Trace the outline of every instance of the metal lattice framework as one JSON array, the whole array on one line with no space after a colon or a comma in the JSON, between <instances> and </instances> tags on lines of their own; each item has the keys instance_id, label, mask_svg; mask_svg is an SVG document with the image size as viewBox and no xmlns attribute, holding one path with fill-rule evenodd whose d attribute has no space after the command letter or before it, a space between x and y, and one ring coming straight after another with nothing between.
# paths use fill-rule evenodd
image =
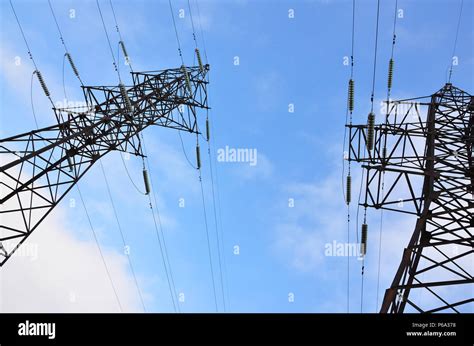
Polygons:
<instances>
[{"instance_id":1,"label":"metal lattice framework","mask_svg":"<svg viewBox=\"0 0 474 346\"><path fill-rule=\"evenodd\" d=\"M190 67L148 72L132 72L133 85L125 87L126 97L121 91L119 86L83 87L85 107L54 109L58 124L0 140L0 266L2 266L98 159L112 151L129 152L142 157L139 133L149 126L154 125L195 133L199 133L197 122L197 108L207 109L207 73L210 66ZM22 222L18 223L18 214Z\"/></svg>"},{"instance_id":2,"label":"metal lattice framework","mask_svg":"<svg viewBox=\"0 0 474 346\"><path fill-rule=\"evenodd\" d=\"M473 150L474 124L474 97L448 83L431 97L389 102L386 122L374 127L375 144L372 150L366 150L368 125L350 125L350 145L349 160L361 162L366 174L365 199L361 206L394 211L416 215L416 221L413 233L402 255L402 259L391 285L386 291L381 308L382 313L402 313L408 305L413 312L455 312L472 311L474 304L474 173ZM419 110L427 106L427 118L423 120Z\"/></svg>"}]
</instances>

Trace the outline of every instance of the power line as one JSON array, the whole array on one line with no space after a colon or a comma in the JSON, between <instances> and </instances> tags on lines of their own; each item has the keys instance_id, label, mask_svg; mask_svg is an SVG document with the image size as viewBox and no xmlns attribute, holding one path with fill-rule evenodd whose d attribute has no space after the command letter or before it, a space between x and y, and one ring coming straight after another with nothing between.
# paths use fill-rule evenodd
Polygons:
<instances>
[{"instance_id":1,"label":"power line","mask_svg":"<svg viewBox=\"0 0 474 346\"><path fill-rule=\"evenodd\" d=\"M218 208L218 212L219 228L221 231L221 239L223 255L224 275L225 280L226 284L227 304L228 309L230 310L230 299L229 295L228 288L227 267L225 257L226 259L225 252L225 246L224 229L222 221L221 205L220 196L219 179L219 175L216 163L215 169L216 187L216 191ZM212 144L211 147L212 149Z\"/></svg>"},{"instance_id":2,"label":"power line","mask_svg":"<svg viewBox=\"0 0 474 346\"><path fill-rule=\"evenodd\" d=\"M9 0L11 7L17 23L18 25L25 44L27 48L28 54L33 63L34 66L36 70L38 70L37 66L33 57L32 53L25 35L21 24L14 8L13 4L11 0Z\"/></svg>"},{"instance_id":3,"label":"power line","mask_svg":"<svg viewBox=\"0 0 474 346\"><path fill-rule=\"evenodd\" d=\"M398 0L395 0L394 16L393 25L393 30L392 37L393 37L392 41L391 54L391 58L395 57L394 56L394 51L396 39L396 28L398 13Z\"/></svg>"},{"instance_id":4,"label":"power line","mask_svg":"<svg viewBox=\"0 0 474 346\"><path fill-rule=\"evenodd\" d=\"M374 101L375 85L376 74L377 58L378 43L379 25L380 2L380 0L377 0L377 12L376 19L375 40L374 54L373 73L372 83L371 104L371 112L373 112Z\"/></svg>"},{"instance_id":5,"label":"power line","mask_svg":"<svg viewBox=\"0 0 474 346\"><path fill-rule=\"evenodd\" d=\"M86 205L84 201L78 185L75 185L80 195L81 202L86 213L88 220L90 228L92 232L101 257L103 263L106 270L107 274L115 295L117 299L120 310L122 313L122 307L119 299L111 276L99 243L97 237L87 210ZM39 128L35 112L33 100L33 88L32 84L33 76L35 73L34 71L32 75L31 86L31 103L32 111L36 127ZM50 155L54 158L53 154ZM49 183L49 176L48 178L47 177Z\"/></svg>"},{"instance_id":6,"label":"power line","mask_svg":"<svg viewBox=\"0 0 474 346\"><path fill-rule=\"evenodd\" d=\"M39 127L38 123L34 106L33 97L33 81L34 71L31 76L30 93L30 97L32 112L33 115L36 128L40 128Z\"/></svg>"},{"instance_id":7,"label":"power line","mask_svg":"<svg viewBox=\"0 0 474 346\"><path fill-rule=\"evenodd\" d=\"M120 40L121 41L123 41L116 17L115 11L114 8L112 1L113 0L109 0L109 2L112 12L116 28L117 33L118 33Z\"/></svg>"},{"instance_id":8,"label":"power line","mask_svg":"<svg viewBox=\"0 0 474 346\"><path fill-rule=\"evenodd\" d=\"M378 309L379 300L380 272L381 266L382 246L383 242L382 241L383 218L384 212L383 214L383 209L381 209L380 216L379 240L379 242L378 261L377 272L377 280L376 301L376 312ZM384 193L382 189L382 198L384 197ZM382 182L382 186L384 186L384 182Z\"/></svg>"},{"instance_id":9,"label":"power line","mask_svg":"<svg viewBox=\"0 0 474 346\"><path fill-rule=\"evenodd\" d=\"M208 138L208 152L211 175L213 206L215 226L218 245L218 254L221 283L222 295L223 295L224 311L227 309L225 295L228 294L227 271L226 267L225 254L224 227L223 229L221 210L219 182L217 164L215 167L216 186L214 191L214 180L211 150L212 146L210 138ZM202 19L199 6L199 2L196 0L195 2L197 10L199 26L204 52L206 64L208 63L207 52L202 24ZM211 126L209 124L210 115L209 108L206 111L206 118L207 126ZM224 271L224 275L226 283L226 290L224 287L221 261L223 262ZM216 212L216 196L217 194L217 199L218 211ZM222 252L224 253L221 260L221 252L220 247L222 247ZM219 241L219 228L221 233L220 242ZM227 304L230 304L229 297L227 299ZM208 82L210 79L210 73L208 73ZM217 212L219 213L219 218L217 218ZM189 0L187 1L190 8ZM194 24L193 26L193 34L194 32ZM197 48L197 41L196 46Z\"/></svg>"},{"instance_id":10,"label":"power line","mask_svg":"<svg viewBox=\"0 0 474 346\"><path fill-rule=\"evenodd\" d=\"M152 183L153 196L157 212L158 222L155 213L153 203L151 196L148 193L149 205L153 219L156 236L159 244L161 256L164 268L172 301L173 308L175 312L179 312L180 308L176 301L176 291L171 267L167 250L166 242L165 240L155 194ZM120 39L119 46L121 46L126 59L132 72L133 71L121 34L112 1L108 0L113 14L116 30ZM111 43L105 24L98 0L96 0L97 5L109 47L112 57L114 66L119 78L120 83L121 81L120 73L114 55ZM123 159L122 155L120 156L128 177L137 191L142 194L147 194L142 192L134 182ZM144 144L144 139L142 134L142 139L138 138L139 141ZM151 175L151 169L147 159L146 161ZM142 156L144 170L145 168L145 160ZM143 156L146 157L146 152Z\"/></svg>"},{"instance_id":11,"label":"power line","mask_svg":"<svg viewBox=\"0 0 474 346\"><path fill-rule=\"evenodd\" d=\"M156 212L158 221L159 230L160 230L163 243L164 252L165 256L168 266L170 275L171 285L172 285L175 299L177 299L177 292L174 280L174 277L168 253L166 241L164 233L160 214L156 197L156 193L154 192L153 181L152 183L152 178L150 178L151 182L153 198ZM178 312L181 312L180 305L179 307L179 302L176 303L176 308ZM147 162L148 167L150 167L149 163Z\"/></svg>"},{"instance_id":12,"label":"power line","mask_svg":"<svg viewBox=\"0 0 474 346\"><path fill-rule=\"evenodd\" d=\"M63 86L64 84L64 65L66 57L69 61L71 66L76 76L79 80L82 86L83 85L84 85L79 75L79 74L70 54L65 41L56 16L50 0L48 0L49 7L55 22L59 35L60 40L65 50L65 54L63 58ZM66 92L64 88L64 92L67 100Z\"/></svg>"},{"instance_id":13,"label":"power line","mask_svg":"<svg viewBox=\"0 0 474 346\"><path fill-rule=\"evenodd\" d=\"M86 205L82 196L82 194L78 185L76 185L77 190L85 212L88 222L94 238L96 244L101 258L103 263L109 280L115 296L118 304L119 306L120 312L123 312L122 306L115 286L108 267L107 265L98 239L89 214Z\"/></svg>"},{"instance_id":14,"label":"power line","mask_svg":"<svg viewBox=\"0 0 474 346\"><path fill-rule=\"evenodd\" d=\"M50 0L48 0L49 7L58 31L60 40L62 44L64 47L65 53L63 57L62 72L62 78L63 90L66 101L68 98L66 91L65 82L65 62L67 58L73 71L82 86L84 85L81 79L78 71L72 59L71 54L70 54L65 41L63 37L63 35L53 8Z\"/></svg>"},{"instance_id":15,"label":"power line","mask_svg":"<svg viewBox=\"0 0 474 346\"><path fill-rule=\"evenodd\" d=\"M365 256L362 260L361 277L361 293L360 302L361 300L360 307L360 313L363 313L363 307L364 289L364 280L365 262Z\"/></svg>"},{"instance_id":16,"label":"power line","mask_svg":"<svg viewBox=\"0 0 474 346\"><path fill-rule=\"evenodd\" d=\"M10 4L21 32L23 38L27 48L29 56L35 66L35 70L32 75L30 95L32 111L36 127L38 128L38 124L35 112L33 100L33 75L37 74L39 80L44 90L46 95L54 107L54 105L45 85L40 73L35 62L22 27L20 23L13 5L11 0L10 0ZM112 278L109 269L107 265L99 242L94 228L81 192L78 185L76 185L77 190L79 194L81 202L85 211L87 219L100 255L102 261L115 296L119 307L120 311L123 312L122 306L119 298ZM62 39L64 46L65 44ZM53 14L54 17L54 11Z\"/></svg>"},{"instance_id":17,"label":"power line","mask_svg":"<svg viewBox=\"0 0 474 346\"><path fill-rule=\"evenodd\" d=\"M356 215L356 242L358 245L359 241L358 235L359 227L359 221L360 205L362 194L364 177L365 173L365 170L363 170L362 173L360 184L358 200L358 203ZM361 312L362 314L363 298L363 280L365 265L364 260L362 260L361 273L361 280L362 278L361 285ZM365 255L361 253L362 256L365 257ZM364 151L364 158L365 156L365 149Z\"/></svg>"},{"instance_id":18,"label":"power line","mask_svg":"<svg viewBox=\"0 0 474 346\"><path fill-rule=\"evenodd\" d=\"M148 195L149 201L149 205L152 215L154 224L155 232L159 245L163 264L165 269L165 272L172 301L174 311L177 312L178 307L175 301L175 293L172 287L168 270L168 268L165 261L164 251L161 239L159 233L157 221L155 216L155 212L154 212L152 200L150 195Z\"/></svg>"},{"instance_id":19,"label":"power line","mask_svg":"<svg viewBox=\"0 0 474 346\"><path fill-rule=\"evenodd\" d=\"M462 15L463 6L464 0L461 0L461 2L458 19L457 24L456 33L454 42L452 55L451 60L448 82L449 84L451 81L451 80L453 69L453 64L454 66L452 59L454 58L456 49L457 47L457 43L458 39L459 31Z\"/></svg>"},{"instance_id":20,"label":"power line","mask_svg":"<svg viewBox=\"0 0 474 346\"><path fill-rule=\"evenodd\" d=\"M346 290L347 298L347 313L349 313L350 309L350 257L351 256L347 255L347 286ZM348 203L347 208L347 243L350 244L350 206Z\"/></svg>"},{"instance_id":21,"label":"power line","mask_svg":"<svg viewBox=\"0 0 474 346\"><path fill-rule=\"evenodd\" d=\"M131 72L133 72L133 68L126 49L125 46L124 41L121 34L116 16L114 7L112 1L113 0L109 0L109 2L112 12L115 24L116 30L119 36L120 41L119 42L119 47L121 47L126 61L129 67ZM118 59L118 55L120 54L117 54L117 61ZM118 51L119 53L119 48Z\"/></svg>"},{"instance_id":22,"label":"power line","mask_svg":"<svg viewBox=\"0 0 474 346\"><path fill-rule=\"evenodd\" d=\"M174 277L168 253L167 246L162 224L155 190L153 182L153 176L151 166L148 159L145 141L142 134L142 140L144 155L143 164L145 169L145 162L147 168L150 173L150 177L151 193L155 206L158 222L155 217L155 214L152 201L150 194L148 194L150 208L152 211L156 235L159 242L160 249L162 256L163 265L165 266L165 270L175 312L180 312L179 302L174 303L177 295L176 288L174 281ZM160 232L161 236L162 242L160 239ZM169 267L169 273L167 272Z\"/></svg>"},{"instance_id":23,"label":"power line","mask_svg":"<svg viewBox=\"0 0 474 346\"><path fill-rule=\"evenodd\" d=\"M122 306L110 273L101 249L101 247L97 237L90 217L88 211L78 184L75 184L79 194L81 202L86 214L88 221L89 226L93 235L97 246L99 251L100 256L107 274L109 280L117 300L119 307L120 311L123 312ZM37 128L39 128L38 125L34 107L33 98L33 93L32 95L33 87L32 82L34 73L33 72L31 83L31 103L32 111L35 123ZM53 152L51 155L54 158ZM49 177L47 177L48 181L49 183Z\"/></svg>"},{"instance_id":24,"label":"power line","mask_svg":"<svg viewBox=\"0 0 474 346\"><path fill-rule=\"evenodd\" d=\"M346 107L346 118L345 123L348 123L352 124L352 119L354 103L354 82L353 78L354 66L354 55L355 33L355 0L352 0L352 14L351 55L350 80L349 78L348 97ZM342 161L342 174L341 178L342 186L342 191L344 199L347 205L347 243L350 243L350 220L351 184L351 165L349 160L348 165L348 173L346 178L345 173L345 161L346 159L343 154ZM348 255L347 262L347 298L346 296L347 304L347 312L349 312L350 306L349 302L350 300L350 259ZM343 147L343 153L346 145L348 129L346 126L344 130ZM348 147L348 152L351 150Z\"/></svg>"},{"instance_id":25,"label":"power line","mask_svg":"<svg viewBox=\"0 0 474 346\"><path fill-rule=\"evenodd\" d=\"M213 210L215 229L217 245L219 270L221 287L222 295L223 299L223 303L224 313L226 310L226 302L225 295L223 274L221 254L221 246L217 216L216 203L214 183L214 179L212 159L211 151L210 138L209 133L210 135L209 122L209 111L207 108L206 113L206 126L207 126L206 130L208 137L207 139L209 163L211 182L212 197L213 203ZM224 265L224 271L226 270Z\"/></svg>"},{"instance_id":26,"label":"power line","mask_svg":"<svg viewBox=\"0 0 474 346\"><path fill-rule=\"evenodd\" d=\"M192 24L193 39L195 43L195 47L198 48L198 46L195 33L194 20L193 21L192 11L190 3L190 0L187 0L189 12L190 14L191 26Z\"/></svg>"},{"instance_id":27,"label":"power line","mask_svg":"<svg viewBox=\"0 0 474 346\"><path fill-rule=\"evenodd\" d=\"M65 61L67 57L70 62L71 66L76 73L76 74L82 86L83 83L78 74L74 64L70 55L57 20L53 9L50 0L48 0L49 6L57 27L58 31L60 35L60 39L65 49L66 53L63 57L63 78L62 78L64 94L66 99L68 99L66 92L64 76L64 71ZM107 177L101 160L99 160L101 168L105 181L108 194L119 230L123 243L124 249L126 245L124 236L113 200L110 189ZM139 296L143 309L146 313L146 309L142 295L139 287L134 268L129 255L127 257L131 271ZM92 230L101 254L102 259L103 258L98 241L95 235L95 233L84 202L81 194L81 200L83 204L85 210ZM111 278L106 265L104 260L104 264L106 267L108 275ZM78 190L79 192L79 188L77 185ZM36 116L35 119L36 122Z\"/></svg>"},{"instance_id":28,"label":"power line","mask_svg":"<svg viewBox=\"0 0 474 346\"><path fill-rule=\"evenodd\" d=\"M199 166L193 165L188 156L185 149L183 140L181 135L179 131L178 132L184 156L190 167L199 170L199 181L200 181L203 203L204 217L205 221L206 233L208 244L208 249L210 261L211 268L211 272L213 283L214 294L216 298L215 281L213 271L212 259L211 254L211 250L208 227L206 207L205 208L204 193L203 188L201 171ZM211 156L210 151L209 140L208 142L208 153L210 162L211 176L213 203L214 217L216 228L216 234L218 254L222 294L223 296L224 310L225 312L226 306L224 292L222 270L221 262L221 258L219 236L217 226L217 216L216 207L214 186L214 182L212 170ZM216 312L217 310L217 300L216 302Z\"/></svg>"},{"instance_id":29,"label":"power line","mask_svg":"<svg viewBox=\"0 0 474 346\"><path fill-rule=\"evenodd\" d=\"M62 80L64 96L67 101L68 99L68 98L65 85L65 65L66 55L63 56L62 71Z\"/></svg>"},{"instance_id":30,"label":"power line","mask_svg":"<svg viewBox=\"0 0 474 346\"><path fill-rule=\"evenodd\" d=\"M181 134L181 133L178 129L178 134L179 136L182 149L184 156L189 165L194 169L199 169L194 165L193 165L188 156L185 149L183 140ZM182 114L181 111L180 113Z\"/></svg>"},{"instance_id":31,"label":"power line","mask_svg":"<svg viewBox=\"0 0 474 346\"><path fill-rule=\"evenodd\" d=\"M222 217L220 220L220 227L218 228L218 224L217 209L220 211L219 188L217 182L214 190L214 183L212 159L210 152L211 151L210 143L208 148L211 176L211 181L213 201L213 209L216 234L217 238L218 253L219 265L220 276L223 299L224 313L227 309L227 305L229 302L226 303L224 284L224 280L222 272L224 271L224 277L227 278L226 271L226 265L224 248L224 237L222 225ZM219 206L216 209L216 193L218 197L217 202ZM220 228L221 233L221 237L219 237L219 229ZM217 181L217 167L216 170L216 183ZM223 254L221 256L221 246ZM221 262L223 262L223 270Z\"/></svg>"},{"instance_id":32,"label":"power line","mask_svg":"<svg viewBox=\"0 0 474 346\"><path fill-rule=\"evenodd\" d=\"M180 41L175 19L174 14L173 8L171 2L171 0L169 0L169 5L172 18L173 25L177 42L178 48L178 52L181 59L182 64L184 67L184 61L182 53Z\"/></svg>"},{"instance_id":33,"label":"power line","mask_svg":"<svg viewBox=\"0 0 474 346\"><path fill-rule=\"evenodd\" d=\"M100 6L98 0L96 0L97 7L101 18L101 20L113 61L114 68L117 73L120 84L121 82L121 78L120 73L117 62L114 55L111 43L106 27ZM100 162L103 174L106 181L107 188L114 212L117 223L121 236L124 247L126 246L125 240L115 208L110 190L105 172L103 167L102 162ZM144 302L133 267L129 254L127 256L136 287L139 294L141 303L144 311L146 311L146 308ZM122 155L120 155L121 160L124 167L127 175L130 181L137 191L141 194L145 194L138 187L133 180L131 176L125 163ZM115 13L112 1L110 0L109 1L118 34L120 38L120 42L122 46L125 53L125 50ZM150 207L154 218L153 208L150 199ZM174 302L173 293L171 293L173 301L174 308L176 312L176 307ZM131 71L133 71L131 66L129 62ZM156 227L156 221L154 222ZM161 241L160 243L160 249L161 247Z\"/></svg>"},{"instance_id":34,"label":"power line","mask_svg":"<svg viewBox=\"0 0 474 346\"><path fill-rule=\"evenodd\" d=\"M108 195L110 200L114 215L117 225L122 241L124 249L127 247L124 235L122 229L121 224L119 220L118 215L112 195L109 184L107 176L105 172L103 164L101 160L99 160L100 165L101 169L105 182ZM140 289L131 258L131 254L127 254L127 258L129 265L134 281L144 312L146 312L146 309L142 294Z\"/></svg>"},{"instance_id":35,"label":"power line","mask_svg":"<svg viewBox=\"0 0 474 346\"><path fill-rule=\"evenodd\" d=\"M409 119L410 108L400 115L396 107L390 108L390 114L395 117L393 125L385 126L382 122L376 129L384 131L393 138L391 154L385 157L376 149L373 156L366 161L361 156L364 147L368 147L366 138L361 139L365 134L366 125L355 125L351 128L356 132L350 143L355 146L353 161L363 162L364 172L372 172L366 183L366 203L367 207L390 210L406 214L408 211L392 207L398 200L396 189L399 184L399 178L392 180L385 196L380 198L380 184L381 170L390 171L390 166L396 168L397 177L402 177L410 190L410 196L402 201L411 203L411 207L408 213L413 215L417 221L396 273L384 296L380 310L381 313L400 313L408 309L414 309L419 312L441 312L449 310L457 311L457 306L466 305L472 302L472 294L465 294L463 298L453 292L463 284L472 282L472 278L457 260L464 256L472 255L472 250L462 248L459 252L442 254L444 259L439 264L439 257L431 252L440 244L447 246L466 241L473 224L468 222L474 211L474 206L459 209L459 203L463 202L467 207L466 191L472 192L473 184L465 173L469 166L469 155L451 158L454 163L443 162L443 149L450 145L465 147L469 142L464 134L469 132L469 114L465 111L470 107L471 95L449 84L432 94L426 121ZM459 280L449 280L442 283L446 289L443 295L449 298L445 299L430 288L438 284L440 270L444 269L453 272L446 264L456 267ZM410 297L410 292L423 289L434 295L438 300L429 303L416 301L416 294ZM405 154L405 141L411 142L416 138L425 138L426 145L421 148L413 148L413 153ZM412 189L414 179L419 179L420 173L424 178L424 184L418 193ZM409 157L418 157L423 164L414 167ZM428 281L422 279L428 270L432 275ZM363 235L367 240L367 224L364 224ZM441 208L447 212L437 216L436 211ZM466 179L455 179L456 174ZM398 151L402 154L392 154ZM437 134L435 139L433 133Z\"/></svg>"},{"instance_id":36,"label":"power line","mask_svg":"<svg viewBox=\"0 0 474 346\"><path fill-rule=\"evenodd\" d=\"M113 63L114 68L118 75L119 80L121 83L121 78L117 63L116 62L115 56L113 51L111 43L107 30L103 16L98 0L96 0L97 7L99 12L104 31L108 44L110 51L112 57Z\"/></svg>"},{"instance_id":37,"label":"power line","mask_svg":"<svg viewBox=\"0 0 474 346\"><path fill-rule=\"evenodd\" d=\"M125 56L126 56L129 67L130 65L130 69L133 73L132 65L130 61L126 52L125 46L123 42L122 34L119 27L116 14L115 13L115 9L112 0L109 0L110 7L111 9L115 24L115 29L116 29L120 39L119 46L121 45ZM135 183L131 176L126 164L124 160L122 155L119 155L126 173L135 190L142 195L146 195L146 193L141 191ZM110 43L109 37L105 28L104 19L103 21L102 13L99 6L98 6L102 21L102 24L104 24L104 30L106 34L109 45L110 50L112 57L114 60L114 64L116 63L112 49L112 45ZM119 70L118 63L115 67ZM117 53L117 61L118 59L118 51ZM141 137L138 137L139 142ZM120 79L120 73L119 76Z\"/></svg>"},{"instance_id":38,"label":"power line","mask_svg":"<svg viewBox=\"0 0 474 346\"><path fill-rule=\"evenodd\" d=\"M68 51L68 49L65 42L63 38L62 32L59 25L54 11L50 0L48 0L49 7L50 9L55 22L57 29L58 30L60 39L66 51L67 53Z\"/></svg>"},{"instance_id":39,"label":"power line","mask_svg":"<svg viewBox=\"0 0 474 346\"><path fill-rule=\"evenodd\" d=\"M200 9L198 0L195 1L198 14L199 26L201 35L201 39L203 44L204 53L206 61L206 63L208 63L207 52L204 36L203 31L201 19Z\"/></svg>"},{"instance_id":40,"label":"power line","mask_svg":"<svg viewBox=\"0 0 474 346\"><path fill-rule=\"evenodd\" d=\"M48 3L57 28L60 36L60 39L65 49L66 54L63 57L63 78L62 78L64 94L66 99L68 99L66 92L64 76L64 71L65 61L67 57L70 63L70 64L81 84L84 85L82 81L73 62L64 39L50 0L48 0ZM124 249L126 245L124 236L113 200L110 189L107 177L101 160L99 160L101 168L105 181L108 194L119 230L123 243ZM141 292L139 287L134 268L129 255L127 257L131 271L139 296L143 309L146 313L146 309ZM100 250L100 246L97 239L83 199L81 194L81 199L92 230L102 258L103 258L102 251ZM104 264L106 268L108 275L111 281L111 278L109 272L104 259ZM79 192L79 187L77 186Z\"/></svg>"},{"instance_id":41,"label":"power line","mask_svg":"<svg viewBox=\"0 0 474 346\"><path fill-rule=\"evenodd\" d=\"M387 87L387 91L386 108L387 106L385 121L386 125L388 125L389 119L389 109L391 92L393 79L394 57L394 53L396 41L396 32L398 5L398 0L395 0L395 4L393 18L393 27L392 38L391 53L389 63L388 74ZM376 312L378 309L379 299L380 279L382 248L383 244L382 239L383 219L384 215L384 210L380 209L379 239L378 257L377 274L376 302ZM382 200L384 199L385 193L385 171L382 172L381 192ZM384 145L382 149L383 155L383 160L386 160L387 150L387 136L385 133L384 140Z\"/></svg>"},{"instance_id":42,"label":"power line","mask_svg":"<svg viewBox=\"0 0 474 346\"><path fill-rule=\"evenodd\" d=\"M9 0L10 5L19 28L23 39L26 46L29 57L31 60L35 68L35 70L33 74L36 74L40 84L45 94L54 108L54 103L51 98L50 95L49 91L38 68L33 56L29 45L25 35L23 29L11 0Z\"/></svg>"},{"instance_id":43,"label":"power line","mask_svg":"<svg viewBox=\"0 0 474 346\"><path fill-rule=\"evenodd\" d=\"M355 32L355 6L356 2L353 0L352 3L352 29L351 40L350 75L348 94L348 97L346 107L346 111L345 124L352 123L352 119L354 99L354 83L353 79L354 65L354 54ZM345 183L344 179L346 178L345 173L345 158L343 155L342 162L342 185L343 197L346 202L347 197L345 191ZM345 148L346 144L348 130L346 126L344 130L343 149L343 153ZM350 161L348 164L348 173L350 176Z\"/></svg>"},{"instance_id":44,"label":"power line","mask_svg":"<svg viewBox=\"0 0 474 346\"><path fill-rule=\"evenodd\" d=\"M208 154L210 171L211 183L213 206L213 210L215 230L217 246L220 283L221 287L223 302L223 308L226 312L226 300L225 295L223 274L221 254L221 244L220 240L218 223L217 218L216 203L212 160L210 143L210 139L209 108L206 111L206 130L207 136L206 140L208 147ZM200 66L202 66L201 58L199 53L197 40L196 36L194 23L190 1L191 0L187 0L188 5L193 34L193 38L195 45L196 51L196 55L198 59ZM201 21L199 16L199 22L201 26ZM203 32L201 31L203 41Z\"/></svg>"},{"instance_id":45,"label":"power line","mask_svg":"<svg viewBox=\"0 0 474 346\"><path fill-rule=\"evenodd\" d=\"M217 295L216 290L216 286L215 282L213 265L212 261L211 248L209 233L207 215L205 203L204 191L200 164L198 163L197 167L199 174L199 180L201 191L203 212L205 224L207 242L209 262L211 271L213 291L216 312L218 310ZM173 6L172 8L171 0L168 0L173 24L178 47L178 51L182 64L183 68L185 66L181 48L181 45L174 15ZM194 24L192 18L190 4L188 1L188 5L190 9L190 14L192 23L194 40L197 48L197 43L194 30ZM184 149L184 145L182 141L181 134L180 138L182 146L186 159L191 166L193 166L188 158ZM199 133L196 134L197 144L197 148L199 148ZM185 70L184 73L188 73Z\"/></svg>"},{"instance_id":46,"label":"power line","mask_svg":"<svg viewBox=\"0 0 474 346\"><path fill-rule=\"evenodd\" d=\"M192 34L195 45L195 51L196 55L195 58L197 58L199 67L200 67L201 72L203 72L205 68L204 67L200 53L198 46L195 29L193 17L192 12L191 3L190 5L190 0L187 1L187 2L190 15L190 19L192 28Z\"/></svg>"},{"instance_id":47,"label":"power line","mask_svg":"<svg viewBox=\"0 0 474 346\"><path fill-rule=\"evenodd\" d=\"M124 167L127 175L131 183L138 193L143 194L141 195L146 195L146 193L141 191L135 183L132 177L131 176L126 164L122 155L123 154L120 154L121 160Z\"/></svg>"},{"instance_id":48,"label":"power line","mask_svg":"<svg viewBox=\"0 0 474 346\"><path fill-rule=\"evenodd\" d=\"M374 107L375 84L376 76L377 57L378 45L379 26L380 8L380 0L377 0L377 10L376 19L375 38L374 53L373 72L372 81L371 104L371 110L369 114L368 123L368 135L373 129L373 119L375 119L375 114L373 113ZM366 239L364 239L364 229L361 235L361 242L364 249L362 264L361 275L361 313L363 310L364 286L365 259L366 245ZM364 215L363 219L364 221L363 228L366 227L365 230L367 230L367 200L368 196L366 192L365 196L364 209ZM370 151L373 144L367 144L367 150ZM364 157L365 155L365 149L364 151ZM367 174L367 180L368 178L368 172Z\"/></svg>"},{"instance_id":49,"label":"power line","mask_svg":"<svg viewBox=\"0 0 474 346\"><path fill-rule=\"evenodd\" d=\"M207 215L205 201L203 184L202 181L201 169L198 165L199 179L199 180L201 191L202 201L203 213L205 224L208 253L210 267L212 280L214 299L216 312L218 311L218 307L216 290L216 286L215 282L213 265L212 260L211 249L209 232L208 227Z\"/></svg>"}]
</instances>

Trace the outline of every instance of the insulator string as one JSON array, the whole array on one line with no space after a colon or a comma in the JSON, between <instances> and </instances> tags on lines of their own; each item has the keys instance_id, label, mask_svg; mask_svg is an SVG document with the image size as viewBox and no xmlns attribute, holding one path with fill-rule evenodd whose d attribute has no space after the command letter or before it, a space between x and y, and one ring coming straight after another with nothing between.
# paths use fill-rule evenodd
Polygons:
<instances>
[{"instance_id":1,"label":"insulator string","mask_svg":"<svg viewBox=\"0 0 474 346\"><path fill-rule=\"evenodd\" d=\"M53 107L54 109L55 105L50 96L50 94L45 82L40 71L37 66L32 53L28 42L22 26L20 22L12 2L13 1L9 0L10 5L16 21L21 33L23 39L27 49L28 55L33 64L35 69L34 74L36 74L38 80L46 96L49 100Z\"/></svg>"},{"instance_id":2,"label":"insulator string","mask_svg":"<svg viewBox=\"0 0 474 346\"><path fill-rule=\"evenodd\" d=\"M112 0L109 0L109 2L113 16L115 24L115 27L119 37L120 41L119 40L119 45L122 50L125 60L130 69L131 72L133 72L131 61L129 57L128 52L125 46L125 44L120 31L114 7Z\"/></svg>"},{"instance_id":3,"label":"insulator string","mask_svg":"<svg viewBox=\"0 0 474 346\"><path fill-rule=\"evenodd\" d=\"M81 85L83 86L84 85L81 79L77 68L74 62L67 46L60 27L55 13L50 0L48 0L49 7L58 31L60 40L62 44L64 47L65 53L65 57L67 58L70 65L75 75L78 79L79 80Z\"/></svg>"},{"instance_id":4,"label":"insulator string","mask_svg":"<svg viewBox=\"0 0 474 346\"><path fill-rule=\"evenodd\" d=\"M199 4L199 0L197 0L195 1L198 15L199 25L200 33L204 51L205 61L207 65L208 63L207 51L205 41L202 24L201 19L200 9Z\"/></svg>"}]
</instances>

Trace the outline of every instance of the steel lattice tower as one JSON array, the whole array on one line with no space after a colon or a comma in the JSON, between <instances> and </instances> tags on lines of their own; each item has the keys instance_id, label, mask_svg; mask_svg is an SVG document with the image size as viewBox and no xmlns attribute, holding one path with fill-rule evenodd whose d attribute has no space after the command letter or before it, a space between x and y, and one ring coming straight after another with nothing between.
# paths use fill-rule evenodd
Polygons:
<instances>
[{"instance_id":1,"label":"steel lattice tower","mask_svg":"<svg viewBox=\"0 0 474 346\"><path fill-rule=\"evenodd\" d=\"M386 122L374 126L374 148L367 148L367 139L370 125L347 125L350 130L349 160L361 162L366 174L365 199L360 206L395 211L417 216L412 236L402 255L401 261L392 283L385 293L380 313L402 313L409 306L413 312L455 312L472 311L474 300L474 171L473 150L474 128L474 97L448 83L430 97L388 102ZM426 121L420 114L421 107L427 107ZM423 296L415 292L423 290Z\"/></svg>"},{"instance_id":2,"label":"steel lattice tower","mask_svg":"<svg viewBox=\"0 0 474 346\"><path fill-rule=\"evenodd\" d=\"M149 126L155 125L198 134L197 108L207 109L207 75L209 65L195 67L184 67L159 71L132 73L133 85L125 87L116 86L112 87L103 86L83 87L86 106L77 108L53 108L57 120L57 124L0 140L0 266L2 266L72 188L100 158L112 151L128 152L142 157L139 133ZM23 222L18 225L18 214Z\"/></svg>"}]
</instances>

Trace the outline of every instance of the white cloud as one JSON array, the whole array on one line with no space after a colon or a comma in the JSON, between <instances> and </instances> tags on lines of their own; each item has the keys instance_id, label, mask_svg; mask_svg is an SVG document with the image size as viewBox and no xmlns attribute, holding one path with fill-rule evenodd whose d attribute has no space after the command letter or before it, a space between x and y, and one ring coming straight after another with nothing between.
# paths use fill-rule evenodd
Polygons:
<instances>
[{"instance_id":1,"label":"white cloud","mask_svg":"<svg viewBox=\"0 0 474 346\"><path fill-rule=\"evenodd\" d=\"M0 312L119 312L118 305L96 245L91 236L90 241L78 240L66 227L65 214L61 208L57 208L27 240L22 246L35 247L37 251L37 256L12 256L0 270ZM121 302L124 312L135 312L140 311L140 305L138 293L132 279L127 270L127 260L124 256L102 246L103 254Z\"/></svg>"}]
</instances>

